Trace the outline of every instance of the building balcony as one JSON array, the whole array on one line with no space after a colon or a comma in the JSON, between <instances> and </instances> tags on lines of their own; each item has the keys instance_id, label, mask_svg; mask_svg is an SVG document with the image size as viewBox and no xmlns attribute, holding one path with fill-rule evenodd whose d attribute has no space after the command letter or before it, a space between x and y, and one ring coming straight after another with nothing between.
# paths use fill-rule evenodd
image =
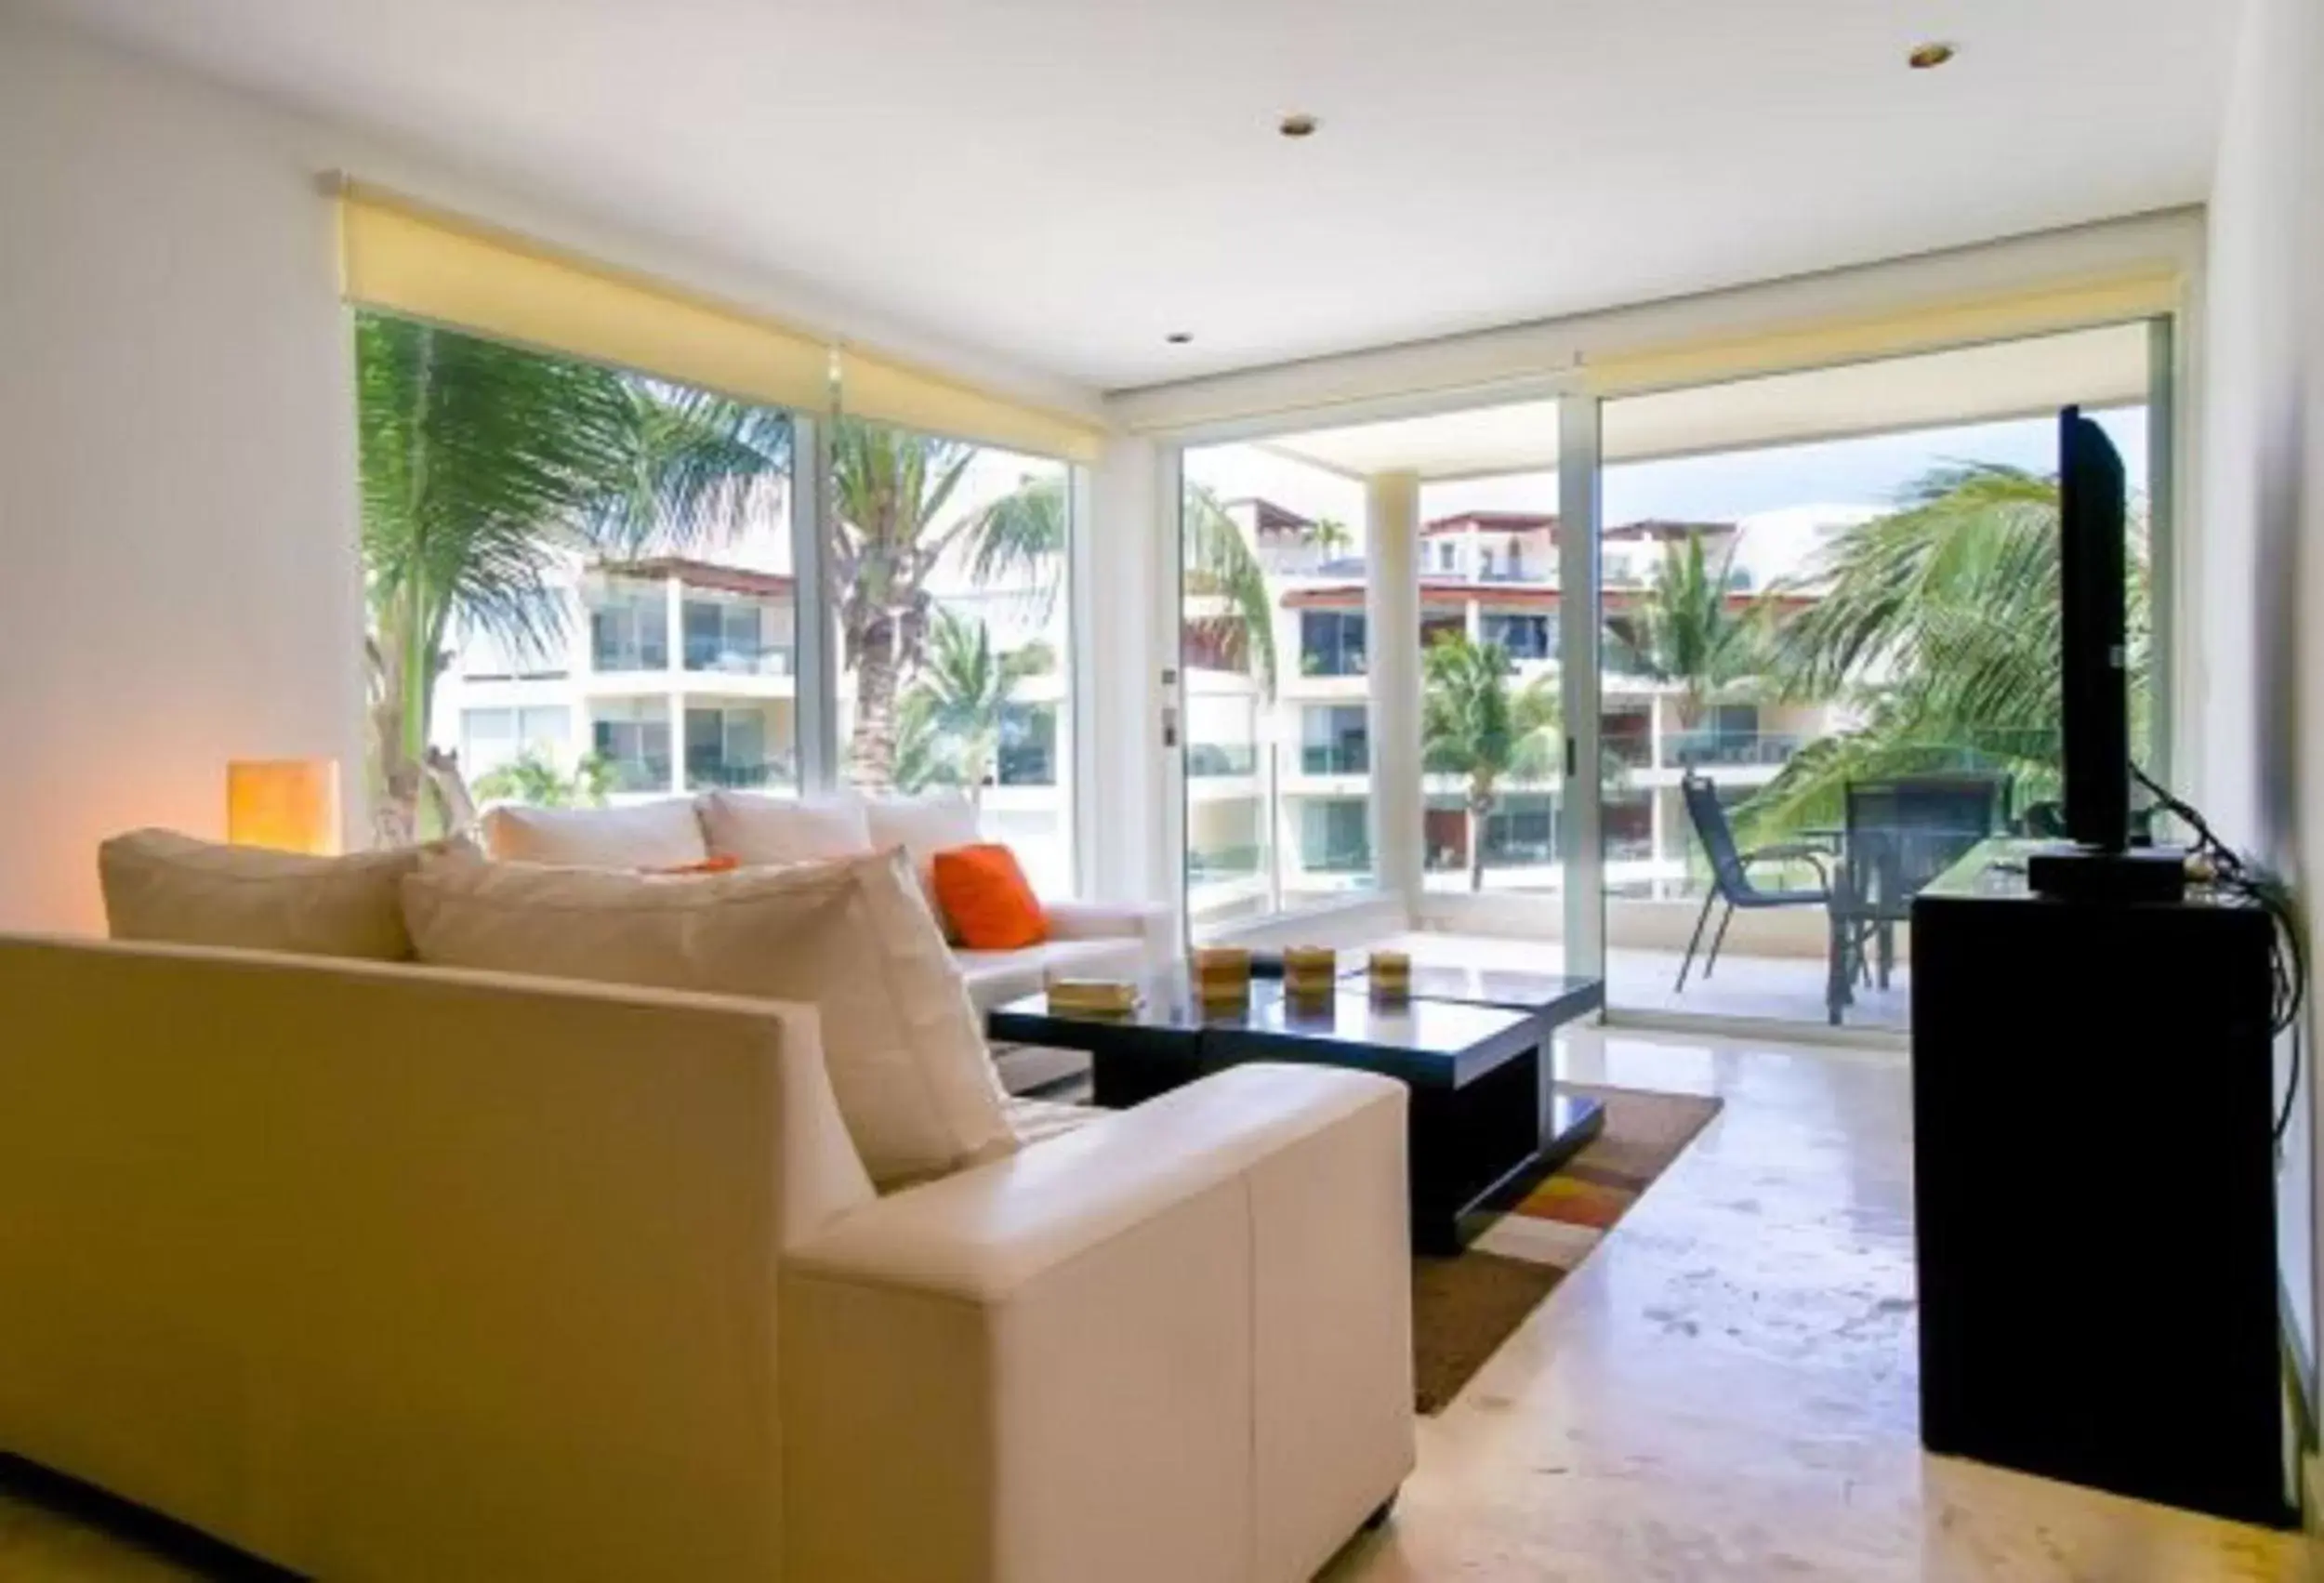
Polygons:
<instances>
[{"instance_id":1,"label":"building balcony","mask_svg":"<svg viewBox=\"0 0 2324 1583\"><path fill-rule=\"evenodd\" d=\"M1257 773L1258 751L1255 743L1188 743L1186 749L1186 773L1190 779L1250 778Z\"/></svg>"},{"instance_id":2,"label":"building balcony","mask_svg":"<svg viewBox=\"0 0 2324 1583\"><path fill-rule=\"evenodd\" d=\"M1369 772L1368 742L1359 740L1327 745L1310 745L1302 749L1300 766L1302 773L1313 776L1343 775L1364 775Z\"/></svg>"},{"instance_id":3,"label":"building balcony","mask_svg":"<svg viewBox=\"0 0 2324 1583\"><path fill-rule=\"evenodd\" d=\"M591 668L595 673L605 675L634 673L665 673L670 668L670 652L666 642L600 642L591 651Z\"/></svg>"},{"instance_id":4,"label":"building balcony","mask_svg":"<svg viewBox=\"0 0 2324 1583\"><path fill-rule=\"evenodd\" d=\"M787 759L771 759L755 761L744 761L717 759L690 759L687 765L687 788L693 792L719 789L751 790L792 784L795 778L793 767Z\"/></svg>"},{"instance_id":5,"label":"building balcony","mask_svg":"<svg viewBox=\"0 0 2324 1583\"><path fill-rule=\"evenodd\" d=\"M1719 767L1780 767L1798 752L1803 744L1799 734L1755 732L1724 732L1700 730L1667 733L1663 739L1663 765L1685 769Z\"/></svg>"},{"instance_id":6,"label":"building balcony","mask_svg":"<svg viewBox=\"0 0 2324 1583\"><path fill-rule=\"evenodd\" d=\"M725 676L788 676L791 671L791 653L787 646L764 645L754 647L689 640L685 647L683 669L689 673L708 673Z\"/></svg>"},{"instance_id":7,"label":"building balcony","mask_svg":"<svg viewBox=\"0 0 2324 1583\"><path fill-rule=\"evenodd\" d=\"M603 759L607 790L611 793L629 795L669 792L671 785L672 762L667 757L649 757L640 759Z\"/></svg>"}]
</instances>

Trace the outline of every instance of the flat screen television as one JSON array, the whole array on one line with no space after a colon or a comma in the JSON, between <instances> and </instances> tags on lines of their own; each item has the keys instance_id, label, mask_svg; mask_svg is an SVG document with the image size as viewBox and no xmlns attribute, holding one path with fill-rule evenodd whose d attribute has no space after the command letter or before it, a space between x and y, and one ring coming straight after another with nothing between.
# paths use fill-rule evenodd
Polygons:
<instances>
[{"instance_id":1,"label":"flat screen television","mask_svg":"<svg viewBox=\"0 0 2324 1583\"><path fill-rule=\"evenodd\" d=\"M2121 852L2129 841L2130 765L2126 633L2125 469L2104 429L2069 405L2059 414L2061 514L2061 671L2065 821L2067 838L2081 847L2103 852Z\"/></svg>"}]
</instances>

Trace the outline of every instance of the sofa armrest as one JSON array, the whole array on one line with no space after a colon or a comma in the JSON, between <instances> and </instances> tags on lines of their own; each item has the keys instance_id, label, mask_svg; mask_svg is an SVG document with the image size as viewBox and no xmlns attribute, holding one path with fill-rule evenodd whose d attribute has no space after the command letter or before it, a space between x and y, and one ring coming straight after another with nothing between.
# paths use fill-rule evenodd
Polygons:
<instances>
[{"instance_id":1,"label":"sofa armrest","mask_svg":"<svg viewBox=\"0 0 2324 1583\"><path fill-rule=\"evenodd\" d=\"M1045 903L1043 911L1050 937L1063 940L1133 938L1142 940L1149 957L1158 964L1178 955L1171 909L1155 904L1068 901Z\"/></svg>"},{"instance_id":2,"label":"sofa armrest","mask_svg":"<svg viewBox=\"0 0 2324 1583\"><path fill-rule=\"evenodd\" d=\"M1404 1088L1388 1079L1322 1068L1251 1065L1228 1071L1013 1155L857 1209L795 1248L785 1261L780 1368L786 1443L786 1551L794 1577L1054 1579L1307 1578L1409 1471L1413 1453Z\"/></svg>"}]
</instances>

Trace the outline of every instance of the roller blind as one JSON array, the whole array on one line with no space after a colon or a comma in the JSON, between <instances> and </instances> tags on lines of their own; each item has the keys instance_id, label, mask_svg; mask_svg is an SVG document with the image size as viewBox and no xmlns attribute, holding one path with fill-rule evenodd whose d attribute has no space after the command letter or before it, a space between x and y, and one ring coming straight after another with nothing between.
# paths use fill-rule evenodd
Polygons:
<instances>
[{"instance_id":1,"label":"roller blind","mask_svg":"<svg viewBox=\"0 0 2324 1583\"><path fill-rule=\"evenodd\" d=\"M1088 464L1097 459L1103 431L1090 421L1011 401L855 347L844 346L838 352L839 407L846 416L1004 448Z\"/></svg>"},{"instance_id":2,"label":"roller blind","mask_svg":"<svg viewBox=\"0 0 2324 1583\"><path fill-rule=\"evenodd\" d=\"M1942 348L2016 338L2068 328L2145 318L2175 310L2179 304L2181 278L2173 271L2153 270L2057 284L2028 291L1926 304L1910 310L1781 326L1748 335L1704 338L1585 361L1582 371L1587 389L1601 396L1674 389L1764 374L1820 368Z\"/></svg>"},{"instance_id":3,"label":"roller blind","mask_svg":"<svg viewBox=\"0 0 2324 1583\"><path fill-rule=\"evenodd\" d=\"M742 399L809 413L827 412L831 404L831 353L825 338L680 290L352 185L339 194L344 293L349 301L548 350L633 370Z\"/></svg>"},{"instance_id":4,"label":"roller blind","mask_svg":"<svg viewBox=\"0 0 2324 1583\"><path fill-rule=\"evenodd\" d=\"M1103 430L1093 422L1023 403L865 349L836 346L829 337L355 183L340 183L338 192L344 295L350 302L799 412L828 415L838 404L851 416L999 447L1087 463L1096 459Z\"/></svg>"}]
</instances>

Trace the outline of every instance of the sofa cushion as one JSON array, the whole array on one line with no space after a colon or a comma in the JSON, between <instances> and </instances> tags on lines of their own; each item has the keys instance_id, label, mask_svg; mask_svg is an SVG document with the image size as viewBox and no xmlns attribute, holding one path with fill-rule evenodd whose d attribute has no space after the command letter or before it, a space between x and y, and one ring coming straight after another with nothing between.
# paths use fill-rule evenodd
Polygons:
<instances>
[{"instance_id":1,"label":"sofa cushion","mask_svg":"<svg viewBox=\"0 0 2324 1583\"><path fill-rule=\"evenodd\" d=\"M966 981L970 997L980 1011L1041 991L1047 976L1137 978L1151 968L1142 940L1118 937L1083 940L1050 940L1025 949L1003 952L957 951L954 956Z\"/></svg>"},{"instance_id":2,"label":"sofa cushion","mask_svg":"<svg viewBox=\"0 0 2324 1583\"><path fill-rule=\"evenodd\" d=\"M669 798L638 805L614 808L554 809L518 805L498 806L482 817L482 831L487 851L495 860L605 869L676 869L701 863L711 856L692 799Z\"/></svg>"},{"instance_id":3,"label":"sofa cushion","mask_svg":"<svg viewBox=\"0 0 2324 1583\"><path fill-rule=\"evenodd\" d=\"M1044 912L1012 851L1002 843L980 843L934 853L932 871L940 915L951 937L962 946L976 950L1017 950L1038 944L1048 937Z\"/></svg>"},{"instance_id":4,"label":"sofa cushion","mask_svg":"<svg viewBox=\"0 0 2324 1583\"><path fill-rule=\"evenodd\" d=\"M930 906L943 922L932 873L935 853L974 844L981 840L977 811L957 793L943 792L905 798L863 798L871 846L882 850L900 848L908 854Z\"/></svg>"},{"instance_id":5,"label":"sofa cushion","mask_svg":"<svg viewBox=\"0 0 2324 1583\"><path fill-rule=\"evenodd\" d=\"M405 913L419 956L428 963L732 994L815 1005L837 1102L868 1173L883 1189L934 1177L1012 1149L1001 1092L959 974L898 859L883 854L684 879L502 864L429 864L404 883Z\"/></svg>"},{"instance_id":6,"label":"sofa cushion","mask_svg":"<svg viewBox=\"0 0 2324 1583\"><path fill-rule=\"evenodd\" d=\"M780 864L858 855L874 850L865 808L861 799L852 797L793 799L719 789L702 797L697 805L705 838L712 854L735 858L748 864Z\"/></svg>"},{"instance_id":7,"label":"sofa cushion","mask_svg":"<svg viewBox=\"0 0 2324 1583\"><path fill-rule=\"evenodd\" d=\"M418 868L423 850L417 847L332 857L216 843L156 828L114 837L99 845L98 862L109 931L113 938L382 960L403 960L414 954L402 910L400 882Z\"/></svg>"}]
</instances>

